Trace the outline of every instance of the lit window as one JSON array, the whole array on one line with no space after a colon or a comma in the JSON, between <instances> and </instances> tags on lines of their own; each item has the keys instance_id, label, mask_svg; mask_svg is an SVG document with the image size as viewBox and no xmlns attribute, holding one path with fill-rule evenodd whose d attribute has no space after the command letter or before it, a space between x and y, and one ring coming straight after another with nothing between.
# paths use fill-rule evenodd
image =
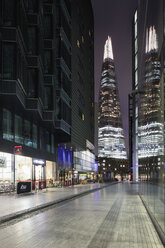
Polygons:
<instances>
[{"instance_id":1,"label":"lit window","mask_svg":"<svg viewBox=\"0 0 165 248\"><path fill-rule=\"evenodd\" d=\"M82 43L84 43L84 36L82 36Z\"/></svg>"},{"instance_id":2,"label":"lit window","mask_svg":"<svg viewBox=\"0 0 165 248\"><path fill-rule=\"evenodd\" d=\"M86 119L85 118L84 114L82 112L82 120Z\"/></svg>"},{"instance_id":3,"label":"lit window","mask_svg":"<svg viewBox=\"0 0 165 248\"><path fill-rule=\"evenodd\" d=\"M77 41L77 45L80 49L80 43L78 39Z\"/></svg>"}]
</instances>

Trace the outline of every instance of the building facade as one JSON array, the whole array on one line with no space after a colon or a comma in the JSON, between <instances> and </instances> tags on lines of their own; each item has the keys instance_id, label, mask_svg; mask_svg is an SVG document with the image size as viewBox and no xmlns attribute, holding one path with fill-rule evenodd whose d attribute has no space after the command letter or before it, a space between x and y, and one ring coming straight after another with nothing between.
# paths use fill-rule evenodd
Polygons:
<instances>
[{"instance_id":1,"label":"building facade","mask_svg":"<svg viewBox=\"0 0 165 248\"><path fill-rule=\"evenodd\" d=\"M119 161L127 159L127 156L125 146L124 134L122 124L119 97L118 87L115 73L115 69L113 53L112 46L111 37L110 39L109 35L104 47L104 56L103 60L101 80L100 84L99 105L98 129L98 158L107 158L112 159L112 164L114 159ZM101 168L101 162L100 165Z\"/></svg>"},{"instance_id":2,"label":"building facade","mask_svg":"<svg viewBox=\"0 0 165 248\"><path fill-rule=\"evenodd\" d=\"M133 111L135 118L133 118L133 137L132 141L133 145L133 158L134 180L146 181L140 185L139 190L149 210L154 216L158 222L163 232L165 232L164 223L164 152L164 99L165 95L164 88L164 59L165 61L164 52L164 32L165 4L165 0L160 0L156 2L150 2L139 1L139 4L134 16L133 25L133 90L132 94L133 102Z\"/></svg>"},{"instance_id":3,"label":"building facade","mask_svg":"<svg viewBox=\"0 0 165 248\"><path fill-rule=\"evenodd\" d=\"M94 88L93 71L93 13L88 28L85 26L88 22L83 19L81 25L84 29L83 33L79 34L79 38L74 37L74 32L79 24L75 22L76 1L56 0L44 0L38 1L27 0L16 1L4 0L0 2L0 22L1 26L0 39L0 117L0 182L16 183L19 181L32 181L33 190L37 181L40 188L46 187L56 181L60 181L64 183L71 184L72 180L73 162L73 151L77 147L81 147L85 150L93 144L93 118L92 105ZM81 66L81 64L74 74L74 64L75 58L84 65L89 64L89 68L84 76ZM78 51L77 42L78 38L84 46L85 55ZM75 99L78 99L82 114L76 108L76 115L74 107ZM79 115L79 119L80 130L76 130L76 119ZM83 91L81 88L81 77L86 84ZM86 1L86 8L90 7L90 1ZM82 74L79 80L75 79L75 76ZM88 14L92 13L91 7ZM73 87L72 84L72 72L73 74ZM91 95L91 99L87 98ZM82 97L86 97L85 101ZM76 97L74 93L76 90Z\"/></svg>"},{"instance_id":4,"label":"building facade","mask_svg":"<svg viewBox=\"0 0 165 248\"><path fill-rule=\"evenodd\" d=\"M71 0L72 12L72 122L71 143L74 150L73 156L74 172L75 181L89 180L93 179L97 168L95 165L94 144L94 22L92 6L90 0Z\"/></svg>"},{"instance_id":5,"label":"building facade","mask_svg":"<svg viewBox=\"0 0 165 248\"><path fill-rule=\"evenodd\" d=\"M48 6L46 2L40 1L1 1L1 35L0 39L1 51L0 57L1 61L0 94L1 130L0 134L1 144L0 148L2 161L4 162L0 169L0 180L15 183L21 180L31 180L33 189L36 181L40 183L39 187L45 187L49 179L55 180L56 174L55 151L55 97L56 93L55 88L55 84L53 80L54 69L52 65L53 51L52 41L55 37L51 29L53 8L51 4Z\"/></svg>"}]
</instances>

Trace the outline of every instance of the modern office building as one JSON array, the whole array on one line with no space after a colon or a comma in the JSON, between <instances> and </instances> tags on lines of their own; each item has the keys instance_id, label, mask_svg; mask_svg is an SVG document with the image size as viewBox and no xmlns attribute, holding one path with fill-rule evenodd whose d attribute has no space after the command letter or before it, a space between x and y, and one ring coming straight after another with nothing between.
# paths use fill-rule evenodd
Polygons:
<instances>
[{"instance_id":1,"label":"modern office building","mask_svg":"<svg viewBox=\"0 0 165 248\"><path fill-rule=\"evenodd\" d=\"M0 71L0 110L1 116L0 131L0 155L3 162L0 167L0 180L15 183L20 180L31 180L33 188L36 181L39 180L39 187L46 187L46 179L50 179L54 180L56 176L55 149L55 94L56 96L54 77L54 68L52 64L51 58L54 59L52 42L55 37L52 31L50 22L53 23L52 16L52 8L51 3L49 7L41 1L10 1L1 1L1 11L0 15L1 29L0 43L1 49L0 58L1 62Z\"/></svg>"},{"instance_id":2,"label":"modern office building","mask_svg":"<svg viewBox=\"0 0 165 248\"><path fill-rule=\"evenodd\" d=\"M92 178L97 168L95 168L94 141L94 23L92 6L90 0L71 0L72 14L72 120L71 143L74 151L73 156L74 172L75 178L80 181Z\"/></svg>"},{"instance_id":3,"label":"modern office building","mask_svg":"<svg viewBox=\"0 0 165 248\"><path fill-rule=\"evenodd\" d=\"M158 161L161 161L163 159L164 151L164 141L163 136L164 128L162 110L163 112L163 104L161 94L161 86L160 82L161 72L161 65L158 54L158 46L157 33L154 26L150 26L150 27L146 29L146 39L145 62L145 79L142 86L143 94L141 94L141 98L139 110L139 115L138 150L138 154L140 170L140 176L145 178L145 176L150 177L156 178L159 172L158 166ZM154 161L155 165L151 175L149 170L146 176L146 168L149 169L153 162ZM156 173L157 175L152 175Z\"/></svg>"},{"instance_id":4,"label":"modern office building","mask_svg":"<svg viewBox=\"0 0 165 248\"><path fill-rule=\"evenodd\" d=\"M126 160L127 156L125 146L124 134L122 125L122 121L120 108L119 95L117 81L115 73L115 67L113 53L111 38L109 36L105 43L101 79L100 85L99 104L98 130L98 158L106 158L118 160L120 165L120 160Z\"/></svg>"},{"instance_id":5,"label":"modern office building","mask_svg":"<svg viewBox=\"0 0 165 248\"><path fill-rule=\"evenodd\" d=\"M75 169L80 164L80 168L84 167L84 171L94 172L94 164L95 158L91 150L93 150L94 131L93 96L94 92L93 65L93 15L90 1L82 1L83 9L76 1L60 0L53 1L49 0L34 1L30 0L13 1L7 0L0 1L0 23L1 27L0 32L0 117L0 181L12 183L15 183L21 180L31 180L33 189L36 182L39 182L39 187L45 187L56 180L67 181L67 184L71 183L73 168L73 151L77 152L84 150L85 154L78 155L78 158L84 163L75 163Z\"/></svg>"},{"instance_id":6,"label":"modern office building","mask_svg":"<svg viewBox=\"0 0 165 248\"><path fill-rule=\"evenodd\" d=\"M165 12L165 0L159 0L155 2L150 2L139 1L138 9L135 13L133 23L133 90L131 94L133 103L133 123L132 127L133 133L132 146L134 177L134 181L147 181L147 183L140 184L139 191L149 211L155 218L163 232L165 232L164 213L164 154L164 143L165 145L164 136L164 100L165 96L164 85L164 67L165 55L164 32L165 28L164 24Z\"/></svg>"}]
</instances>

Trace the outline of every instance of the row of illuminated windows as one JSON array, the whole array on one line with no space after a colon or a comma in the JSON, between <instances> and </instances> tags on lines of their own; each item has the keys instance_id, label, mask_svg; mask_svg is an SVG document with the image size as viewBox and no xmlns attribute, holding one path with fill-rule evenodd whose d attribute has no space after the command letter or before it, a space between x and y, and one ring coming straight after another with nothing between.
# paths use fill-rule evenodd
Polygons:
<instances>
[{"instance_id":1,"label":"row of illuminated windows","mask_svg":"<svg viewBox=\"0 0 165 248\"><path fill-rule=\"evenodd\" d=\"M54 135L50 133L42 127L38 128L37 125L29 121L22 118L21 116L17 115L13 115L9 110L5 109L3 109L3 139L11 141L15 141L17 143L31 147L35 148L39 148L48 152L54 153Z\"/></svg>"}]
</instances>

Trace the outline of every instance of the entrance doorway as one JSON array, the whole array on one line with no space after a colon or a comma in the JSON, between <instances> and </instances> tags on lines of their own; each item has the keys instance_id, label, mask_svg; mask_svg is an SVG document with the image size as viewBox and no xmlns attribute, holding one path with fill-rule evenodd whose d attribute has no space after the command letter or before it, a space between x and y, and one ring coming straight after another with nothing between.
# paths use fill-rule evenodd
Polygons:
<instances>
[{"instance_id":1,"label":"entrance doorway","mask_svg":"<svg viewBox=\"0 0 165 248\"><path fill-rule=\"evenodd\" d=\"M33 178L32 187L33 191L35 189L42 189L46 188L46 165L45 160L43 164L43 160L33 160Z\"/></svg>"}]
</instances>

